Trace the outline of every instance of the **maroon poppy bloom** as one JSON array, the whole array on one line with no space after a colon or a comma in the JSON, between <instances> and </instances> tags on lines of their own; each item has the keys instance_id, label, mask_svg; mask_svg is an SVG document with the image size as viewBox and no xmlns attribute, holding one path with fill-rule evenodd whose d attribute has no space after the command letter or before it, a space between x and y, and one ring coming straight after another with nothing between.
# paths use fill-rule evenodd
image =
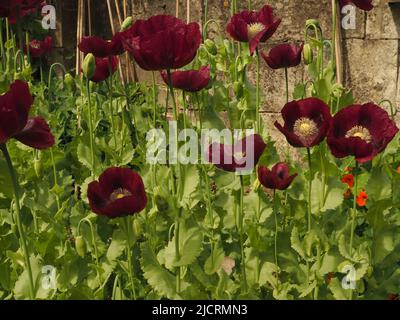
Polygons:
<instances>
[{"instance_id":1,"label":"maroon poppy bloom","mask_svg":"<svg viewBox=\"0 0 400 320\"><path fill-rule=\"evenodd\" d=\"M33 14L46 4L46 2L42 0L0 0L0 17L7 17L10 24L15 24L17 20L29 15Z\"/></svg>"},{"instance_id":2,"label":"maroon poppy bloom","mask_svg":"<svg viewBox=\"0 0 400 320\"><path fill-rule=\"evenodd\" d=\"M147 204L147 197L142 179L139 174L127 168L122 168L112 167L103 172L100 176L98 181L90 182L87 193L91 209L94 213L110 218L125 217L123 216L133 215L143 210Z\"/></svg>"},{"instance_id":3,"label":"maroon poppy bloom","mask_svg":"<svg viewBox=\"0 0 400 320\"><path fill-rule=\"evenodd\" d=\"M369 11L373 9L372 0L340 0L340 6L342 7L346 5L351 3L358 7L359 8L365 11Z\"/></svg>"},{"instance_id":4,"label":"maroon poppy bloom","mask_svg":"<svg viewBox=\"0 0 400 320\"><path fill-rule=\"evenodd\" d=\"M266 145L261 136L257 134L252 134L240 140L234 145L227 145L218 143L214 143L210 145L206 156L209 162L213 164L218 168L226 171L233 172L244 170L252 170L258 162L266 147Z\"/></svg>"},{"instance_id":5,"label":"maroon poppy bloom","mask_svg":"<svg viewBox=\"0 0 400 320\"><path fill-rule=\"evenodd\" d=\"M171 69L178 69L190 63L195 57L201 41L201 35L198 23L191 23L187 24L180 20L172 16L166 15L158 15L152 17L147 20L137 20L132 27L123 32L123 41L125 49L130 53L141 68L145 70L156 71Z\"/></svg>"},{"instance_id":6,"label":"maroon poppy bloom","mask_svg":"<svg viewBox=\"0 0 400 320\"><path fill-rule=\"evenodd\" d=\"M29 52L32 57L37 58L42 58L50 54L52 49L52 38L51 36L47 36L44 40L37 40L35 39L29 42L29 44L24 48L24 52L27 53L29 47Z\"/></svg>"},{"instance_id":7,"label":"maroon poppy bloom","mask_svg":"<svg viewBox=\"0 0 400 320\"><path fill-rule=\"evenodd\" d=\"M110 41L108 41L96 36L83 37L81 41L78 46L81 52L82 52L86 55L92 53L95 57L102 58L107 57L113 55L119 55L125 52L122 41L122 33L118 32L113 37Z\"/></svg>"},{"instance_id":8,"label":"maroon poppy bloom","mask_svg":"<svg viewBox=\"0 0 400 320\"><path fill-rule=\"evenodd\" d=\"M105 80L116 71L119 61L117 57L115 56L109 56L111 57L99 58L95 58L96 62L96 67L95 72L93 76L90 80L97 83ZM111 72L110 74L110 70L111 68Z\"/></svg>"},{"instance_id":9,"label":"maroon poppy bloom","mask_svg":"<svg viewBox=\"0 0 400 320\"><path fill-rule=\"evenodd\" d=\"M301 57L304 44L302 43L299 47L294 44L289 44L285 43L274 46L269 52L268 55L261 53L263 58L269 66L270 68L274 69L287 68L294 67L299 65L301 61Z\"/></svg>"},{"instance_id":10,"label":"maroon poppy bloom","mask_svg":"<svg viewBox=\"0 0 400 320\"><path fill-rule=\"evenodd\" d=\"M49 148L54 145L55 141L48 125L42 117L28 118L29 111L33 102L33 98L30 93L28 84L17 79L10 87L9 91L0 96L0 144L6 143L9 139L14 138L26 145L38 149L44 149Z\"/></svg>"},{"instance_id":11,"label":"maroon poppy bloom","mask_svg":"<svg viewBox=\"0 0 400 320\"><path fill-rule=\"evenodd\" d=\"M328 133L332 120L329 108L323 101L316 98L307 98L302 100L290 102L284 106L281 112L284 122L284 126L275 121L275 127L281 131L285 136L290 145L294 147L305 147L310 148L322 142Z\"/></svg>"},{"instance_id":12,"label":"maroon poppy bloom","mask_svg":"<svg viewBox=\"0 0 400 320\"><path fill-rule=\"evenodd\" d=\"M171 74L173 87L179 89L189 92L197 92L207 87L210 81L210 66L200 67L200 70L176 71ZM164 81L168 85L170 85L167 73L162 70L161 75Z\"/></svg>"},{"instance_id":13,"label":"maroon poppy bloom","mask_svg":"<svg viewBox=\"0 0 400 320\"><path fill-rule=\"evenodd\" d=\"M341 110L333 117L332 127L328 135L327 141L332 153L335 157L342 158L348 156L354 156L359 163L367 162L373 159L376 155L384 150L389 142L393 139L399 130L393 120L391 120L387 112L378 106L372 103L368 103L363 105L352 105Z\"/></svg>"},{"instance_id":14,"label":"maroon poppy bloom","mask_svg":"<svg viewBox=\"0 0 400 320\"><path fill-rule=\"evenodd\" d=\"M266 4L260 11L243 11L232 16L231 20L227 26L227 31L231 36L234 39L240 42L248 42L250 47L251 54L253 54L256 48L260 42L266 42L274 34L281 22L281 18L276 18L273 14L273 8Z\"/></svg>"},{"instance_id":15,"label":"maroon poppy bloom","mask_svg":"<svg viewBox=\"0 0 400 320\"><path fill-rule=\"evenodd\" d=\"M263 186L267 188L272 189L284 190L288 188L294 179L298 174L289 175L289 166L285 163L282 162L275 164L271 170L264 166L260 166L258 169L258 178L260 182Z\"/></svg>"}]
</instances>

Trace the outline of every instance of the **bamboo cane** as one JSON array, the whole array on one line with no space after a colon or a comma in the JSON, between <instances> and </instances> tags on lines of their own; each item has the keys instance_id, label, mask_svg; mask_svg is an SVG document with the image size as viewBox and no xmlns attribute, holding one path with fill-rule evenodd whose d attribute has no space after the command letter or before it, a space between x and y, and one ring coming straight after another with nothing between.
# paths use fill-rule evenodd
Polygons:
<instances>
[{"instance_id":1,"label":"bamboo cane","mask_svg":"<svg viewBox=\"0 0 400 320\"><path fill-rule=\"evenodd\" d=\"M342 84L343 82L343 67L342 46L342 32L340 14L340 10L337 10L336 17L336 38L334 39L335 43L336 51L335 50L337 81L337 83Z\"/></svg>"}]
</instances>

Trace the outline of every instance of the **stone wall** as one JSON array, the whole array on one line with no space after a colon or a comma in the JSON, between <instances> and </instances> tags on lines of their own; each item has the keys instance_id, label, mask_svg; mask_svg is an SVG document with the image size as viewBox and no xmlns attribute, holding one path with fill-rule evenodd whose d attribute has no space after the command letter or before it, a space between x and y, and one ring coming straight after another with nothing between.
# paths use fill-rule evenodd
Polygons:
<instances>
[{"instance_id":1,"label":"stone wall","mask_svg":"<svg viewBox=\"0 0 400 320\"><path fill-rule=\"evenodd\" d=\"M399 74L400 0L374 0L375 9L368 13L356 9L356 29L343 31L343 39L342 44L344 81L346 86L352 88L357 102L362 103L370 101L378 102L384 99L390 99L397 107L400 101L399 82ZM252 0L252 8L259 8L268 3L274 7L276 14L282 18L282 23L278 31L268 43L262 46L262 50L267 50L274 44L287 41L302 41L304 33L304 27L306 19L314 18L319 20L323 29L326 38L330 38L331 32L331 0ZM270 125L277 116L285 101L285 88L283 70L270 70L266 64L262 63L263 116ZM135 18L148 17L155 14L166 13L176 15L176 0L133 0L134 10L133 14ZM208 0L208 17L219 21L224 30L230 15L230 0ZM96 7L95 31L110 35L106 4L105 0L94 0ZM202 21L204 17L204 1L190 0L190 21ZM290 70L290 88L305 78L306 74L303 65ZM63 46L72 50L74 46L73 37L74 28L67 25L63 22L63 37L69 40L63 42ZM73 1L62 1L64 6L68 3L68 10L62 12L63 19L73 26L74 21L73 12ZM186 0L180 0L179 7L179 18L187 19ZM237 0L241 10L248 6L248 0ZM145 79L149 76L144 72L139 72L139 79Z\"/></svg>"}]
</instances>

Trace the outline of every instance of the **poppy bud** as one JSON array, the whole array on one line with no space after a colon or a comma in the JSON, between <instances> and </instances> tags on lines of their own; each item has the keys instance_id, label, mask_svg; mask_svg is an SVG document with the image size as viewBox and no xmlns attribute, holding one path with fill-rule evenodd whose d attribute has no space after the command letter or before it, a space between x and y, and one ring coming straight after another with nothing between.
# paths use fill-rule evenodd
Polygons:
<instances>
[{"instance_id":1,"label":"poppy bud","mask_svg":"<svg viewBox=\"0 0 400 320\"><path fill-rule=\"evenodd\" d=\"M87 246L85 241L83 237L81 236L77 236L75 239L75 247L76 251L80 257L84 258L86 254L87 250Z\"/></svg>"},{"instance_id":2,"label":"poppy bud","mask_svg":"<svg viewBox=\"0 0 400 320\"><path fill-rule=\"evenodd\" d=\"M85 76L89 79L90 79L94 76L96 68L96 62L95 58L93 54L89 53L85 58L83 64L83 72Z\"/></svg>"},{"instance_id":3,"label":"poppy bud","mask_svg":"<svg viewBox=\"0 0 400 320\"><path fill-rule=\"evenodd\" d=\"M135 239L139 239L143 232L143 230L142 225L139 219L133 219L132 228Z\"/></svg>"},{"instance_id":4,"label":"poppy bud","mask_svg":"<svg viewBox=\"0 0 400 320\"><path fill-rule=\"evenodd\" d=\"M42 164L40 159L34 159L34 167L35 173L37 177L40 177L42 172Z\"/></svg>"},{"instance_id":5,"label":"poppy bud","mask_svg":"<svg viewBox=\"0 0 400 320\"><path fill-rule=\"evenodd\" d=\"M313 61L313 51L310 44L308 44L308 43L304 45L303 50L303 55L304 63L307 65L311 64Z\"/></svg>"},{"instance_id":6,"label":"poppy bud","mask_svg":"<svg viewBox=\"0 0 400 320\"><path fill-rule=\"evenodd\" d=\"M67 89L71 91L75 91L76 87L75 81L71 74L70 73L66 73L64 77L64 84Z\"/></svg>"},{"instance_id":7,"label":"poppy bud","mask_svg":"<svg viewBox=\"0 0 400 320\"><path fill-rule=\"evenodd\" d=\"M129 17L127 17L123 22L121 26L121 31L124 31L131 27L131 26L133 23L133 17L131 16Z\"/></svg>"},{"instance_id":8,"label":"poppy bud","mask_svg":"<svg viewBox=\"0 0 400 320\"><path fill-rule=\"evenodd\" d=\"M217 54L217 48L214 42L210 39L206 39L204 43L207 50L210 54L215 55Z\"/></svg>"}]
</instances>

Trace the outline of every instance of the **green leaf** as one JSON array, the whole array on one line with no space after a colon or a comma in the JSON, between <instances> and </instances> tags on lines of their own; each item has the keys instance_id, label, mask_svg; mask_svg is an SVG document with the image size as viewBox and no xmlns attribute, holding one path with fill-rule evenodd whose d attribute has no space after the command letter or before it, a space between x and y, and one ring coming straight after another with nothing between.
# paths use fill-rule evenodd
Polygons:
<instances>
[{"instance_id":1,"label":"green leaf","mask_svg":"<svg viewBox=\"0 0 400 320\"><path fill-rule=\"evenodd\" d=\"M386 173L385 168L377 166L372 169L371 175L366 186L366 191L368 195L371 200L380 200L391 197L391 180Z\"/></svg>"},{"instance_id":2,"label":"green leaf","mask_svg":"<svg viewBox=\"0 0 400 320\"><path fill-rule=\"evenodd\" d=\"M179 243L180 259L176 261L175 242L175 235L173 238L168 244L166 248L159 253L159 261L165 264L166 267L171 270L175 267L184 266L189 265L194 262L196 258L201 254L202 248L203 235L201 229L196 226L189 226L189 222L181 222L179 230Z\"/></svg>"},{"instance_id":3,"label":"green leaf","mask_svg":"<svg viewBox=\"0 0 400 320\"><path fill-rule=\"evenodd\" d=\"M272 286L273 289L277 288L279 283L279 278L276 276L280 273L279 267L274 264L269 262L265 262L261 268L260 272L259 281L259 285L263 285L267 283Z\"/></svg>"},{"instance_id":4,"label":"green leaf","mask_svg":"<svg viewBox=\"0 0 400 320\"><path fill-rule=\"evenodd\" d=\"M225 256L224 250L223 250L221 246L216 246L214 249L213 253L207 259L205 263L204 268L205 273L209 275L213 274L218 271L221 267L222 262Z\"/></svg>"},{"instance_id":5,"label":"green leaf","mask_svg":"<svg viewBox=\"0 0 400 320\"><path fill-rule=\"evenodd\" d=\"M305 258L305 253L303 249L301 241L299 235L297 227L293 227L291 234L290 241L291 239L291 246L304 260Z\"/></svg>"},{"instance_id":6,"label":"green leaf","mask_svg":"<svg viewBox=\"0 0 400 320\"><path fill-rule=\"evenodd\" d=\"M328 286L331 292L336 300L347 300L346 290L342 287L341 283L338 278L333 278Z\"/></svg>"},{"instance_id":7,"label":"green leaf","mask_svg":"<svg viewBox=\"0 0 400 320\"><path fill-rule=\"evenodd\" d=\"M144 277L156 292L160 294L160 295L169 299L181 299L181 297L177 294L176 289L175 278L173 274L163 268L158 262L155 254L152 250L148 242L144 242L141 246L141 257L140 261L143 272Z\"/></svg>"}]
</instances>

